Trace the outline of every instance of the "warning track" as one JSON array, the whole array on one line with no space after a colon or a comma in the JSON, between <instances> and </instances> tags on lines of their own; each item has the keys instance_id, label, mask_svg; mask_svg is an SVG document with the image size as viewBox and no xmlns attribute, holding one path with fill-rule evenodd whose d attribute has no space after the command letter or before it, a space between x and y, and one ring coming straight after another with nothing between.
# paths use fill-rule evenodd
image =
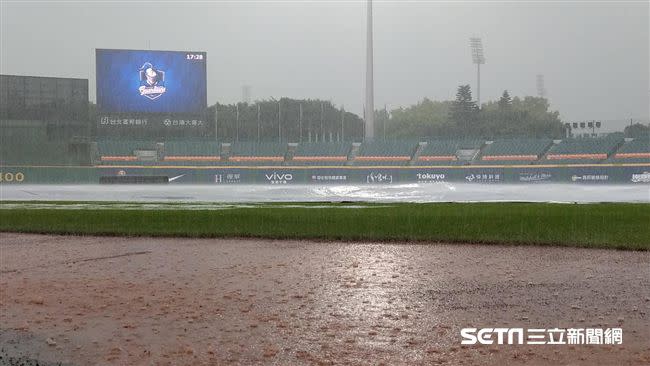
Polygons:
<instances>
[{"instance_id":1,"label":"warning track","mask_svg":"<svg viewBox=\"0 0 650 366\"><path fill-rule=\"evenodd\" d=\"M102 364L243 364L262 363L293 364L439 364L636 364L650 363L650 252L641 252L531 246L332 243L293 241L155 238L69 237L2 233L0 264L0 345L10 356L81 365ZM623 327L623 346L461 346L460 329L464 327L582 328L593 327Z\"/></svg>"}]
</instances>

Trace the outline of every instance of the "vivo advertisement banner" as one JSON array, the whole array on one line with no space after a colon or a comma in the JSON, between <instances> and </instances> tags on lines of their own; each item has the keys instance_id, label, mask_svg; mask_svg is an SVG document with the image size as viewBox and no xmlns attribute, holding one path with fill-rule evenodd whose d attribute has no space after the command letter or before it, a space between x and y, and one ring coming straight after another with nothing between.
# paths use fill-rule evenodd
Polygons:
<instances>
[{"instance_id":1,"label":"vivo advertisement banner","mask_svg":"<svg viewBox=\"0 0 650 366\"><path fill-rule=\"evenodd\" d=\"M297 181L296 177L294 172L281 170L274 170L272 171L266 171L262 172L261 181L268 184L281 185L296 183Z\"/></svg>"},{"instance_id":2,"label":"vivo advertisement banner","mask_svg":"<svg viewBox=\"0 0 650 366\"><path fill-rule=\"evenodd\" d=\"M107 113L126 113L130 112L149 113L188 113L199 114L204 112L207 106L206 81L206 65L207 57L205 52L96 49L96 74L97 100L99 111Z\"/></svg>"}]
</instances>

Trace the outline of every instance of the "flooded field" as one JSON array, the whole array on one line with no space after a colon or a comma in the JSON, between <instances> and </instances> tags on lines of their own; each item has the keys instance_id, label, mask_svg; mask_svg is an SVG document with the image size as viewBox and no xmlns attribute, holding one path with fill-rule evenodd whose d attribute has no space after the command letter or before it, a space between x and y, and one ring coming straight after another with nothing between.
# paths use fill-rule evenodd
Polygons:
<instances>
[{"instance_id":1,"label":"flooded field","mask_svg":"<svg viewBox=\"0 0 650 366\"><path fill-rule=\"evenodd\" d=\"M315 364L384 364L561 365L647 365L650 361L650 288L646 280L650 275L650 253L569 248L468 245L431 245L355 243L319 243L296 241L82 237L33 235L2 233L0 265L0 346L10 355L74 365L104 365ZM519 345L515 346L461 345L461 327L586 328L622 327L623 345Z\"/></svg>"}]
</instances>

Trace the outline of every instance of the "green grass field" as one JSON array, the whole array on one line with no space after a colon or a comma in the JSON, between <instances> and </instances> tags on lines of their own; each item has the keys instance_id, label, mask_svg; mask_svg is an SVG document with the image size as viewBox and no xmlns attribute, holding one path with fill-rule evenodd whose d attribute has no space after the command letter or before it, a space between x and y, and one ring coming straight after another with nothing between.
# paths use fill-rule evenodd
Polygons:
<instances>
[{"instance_id":1,"label":"green grass field","mask_svg":"<svg viewBox=\"0 0 650 366\"><path fill-rule=\"evenodd\" d=\"M182 204L159 204L159 208L138 208L137 202L125 209L118 203L9 202L4 200L0 205L0 232L15 232L93 235L196 237L250 237L284 239L308 239L354 241L385 241L526 244L554 245L641 250L650 250L650 204L562 204L516 203L350 204L338 203L268 204L239 207L231 205L216 209L208 205L193 204L191 210Z\"/></svg>"}]
</instances>

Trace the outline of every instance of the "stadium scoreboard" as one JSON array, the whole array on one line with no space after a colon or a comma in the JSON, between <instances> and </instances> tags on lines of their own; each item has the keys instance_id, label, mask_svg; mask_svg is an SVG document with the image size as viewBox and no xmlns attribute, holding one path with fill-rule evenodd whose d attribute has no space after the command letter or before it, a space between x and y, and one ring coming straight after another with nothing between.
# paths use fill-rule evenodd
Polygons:
<instances>
[{"instance_id":1,"label":"stadium scoreboard","mask_svg":"<svg viewBox=\"0 0 650 366\"><path fill-rule=\"evenodd\" d=\"M189 51L168 51L105 49L96 49L96 89L98 114L98 133L105 135L139 135L143 137L182 136L200 136L213 129L208 129L206 72L207 52Z\"/></svg>"}]
</instances>

